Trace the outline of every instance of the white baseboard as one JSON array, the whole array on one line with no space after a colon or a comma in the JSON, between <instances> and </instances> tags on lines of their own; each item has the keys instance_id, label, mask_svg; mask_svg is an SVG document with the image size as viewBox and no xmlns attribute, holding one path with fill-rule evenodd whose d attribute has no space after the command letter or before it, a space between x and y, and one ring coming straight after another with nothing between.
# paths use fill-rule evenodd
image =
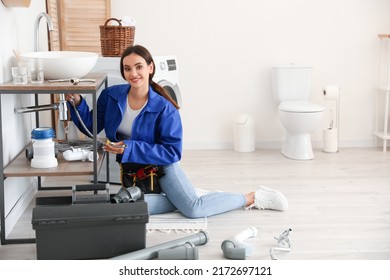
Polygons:
<instances>
[{"instance_id":1,"label":"white baseboard","mask_svg":"<svg viewBox=\"0 0 390 280\"><path fill-rule=\"evenodd\" d=\"M231 141L226 141L224 142L187 142L183 143L183 150L214 150L233 149L235 144ZM376 147L374 140L344 140L339 142L339 147L348 148L356 148L360 147L363 148L367 148ZM256 149L281 149L283 142L281 141L259 141L255 143ZM313 148L320 149L324 146L322 140L313 140L312 143Z\"/></svg>"}]
</instances>

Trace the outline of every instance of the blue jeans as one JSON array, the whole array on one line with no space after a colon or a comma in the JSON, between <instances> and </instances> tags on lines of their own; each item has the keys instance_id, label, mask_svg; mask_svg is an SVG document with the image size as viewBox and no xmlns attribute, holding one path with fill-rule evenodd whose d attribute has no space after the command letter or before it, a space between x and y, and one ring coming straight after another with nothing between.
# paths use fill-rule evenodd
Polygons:
<instances>
[{"instance_id":1,"label":"blue jeans","mask_svg":"<svg viewBox=\"0 0 390 280\"><path fill-rule=\"evenodd\" d=\"M159 180L163 194L145 194L145 200L148 204L148 210L151 215L170 212L178 210L184 215L190 218L198 218L210 216L226 212L246 206L246 200L244 194L224 192L212 192L198 197L197 193L183 171L179 163L175 163L164 167L165 175Z\"/></svg>"}]
</instances>

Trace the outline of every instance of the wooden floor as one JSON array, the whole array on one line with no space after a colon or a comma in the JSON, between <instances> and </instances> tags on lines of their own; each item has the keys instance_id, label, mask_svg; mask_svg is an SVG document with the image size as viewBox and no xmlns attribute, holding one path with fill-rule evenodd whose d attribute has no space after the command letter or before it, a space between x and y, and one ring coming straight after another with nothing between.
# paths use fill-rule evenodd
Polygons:
<instances>
[{"instance_id":1,"label":"wooden floor","mask_svg":"<svg viewBox=\"0 0 390 280\"><path fill-rule=\"evenodd\" d=\"M385 153L379 148L346 148L337 153L324 153L319 150L315 150L315 159L308 161L296 161L285 158L276 150L258 150L252 153L239 153L228 150L208 150L184 151L181 164L195 187L210 190L232 191L245 193L255 189L261 184L281 191L288 198L289 208L286 212L263 210L245 211L241 209L208 218L209 243L199 247L199 258L204 260L225 259L220 248L223 241L252 226L258 229L259 235L246 241L254 247L254 253L246 259L270 260L269 249L277 244L273 236L278 236L285 230L291 227L292 252L281 252L276 255L280 260L390 260L390 152ZM0 259L36 259L35 244L5 245L0 246ZM15 235L34 236L34 232L31 228L31 212L27 211L9 237ZM149 233L147 237L147 246L153 245L183 237L185 233Z\"/></svg>"}]
</instances>

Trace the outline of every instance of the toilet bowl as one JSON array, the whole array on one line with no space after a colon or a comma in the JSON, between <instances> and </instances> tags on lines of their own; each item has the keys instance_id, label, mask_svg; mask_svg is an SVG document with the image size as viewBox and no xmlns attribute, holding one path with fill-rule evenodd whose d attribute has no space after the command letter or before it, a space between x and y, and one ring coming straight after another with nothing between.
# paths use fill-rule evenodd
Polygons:
<instances>
[{"instance_id":1,"label":"toilet bowl","mask_svg":"<svg viewBox=\"0 0 390 280\"><path fill-rule=\"evenodd\" d=\"M316 130L322 121L325 109L321 106L310 102L294 101L280 103L278 110L280 120L286 131L285 139L282 148L281 153L288 158L299 160L306 160L313 159L314 157L311 140L311 133Z\"/></svg>"},{"instance_id":2,"label":"toilet bowl","mask_svg":"<svg viewBox=\"0 0 390 280\"><path fill-rule=\"evenodd\" d=\"M280 120L286 131L284 143L283 142L281 153L288 158L299 160L308 160L314 158L311 140L311 134L321 123L325 109L322 105L315 104L309 101L310 93L310 80L312 67L292 64L273 67L272 72L272 85L275 102L278 106L278 111Z\"/></svg>"}]
</instances>

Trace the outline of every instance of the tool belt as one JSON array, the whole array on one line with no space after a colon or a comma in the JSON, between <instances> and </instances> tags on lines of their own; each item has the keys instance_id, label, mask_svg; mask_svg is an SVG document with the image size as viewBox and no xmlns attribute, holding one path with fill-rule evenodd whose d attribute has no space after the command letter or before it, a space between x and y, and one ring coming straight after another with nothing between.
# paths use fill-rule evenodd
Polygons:
<instances>
[{"instance_id":1,"label":"tool belt","mask_svg":"<svg viewBox=\"0 0 390 280\"><path fill-rule=\"evenodd\" d=\"M161 188L159 183L159 179L164 175L163 166L151 165L147 165L132 163L120 163L121 171L121 182L123 187L126 188L133 186L139 187L143 193L147 194L148 193L161 193Z\"/></svg>"}]
</instances>

